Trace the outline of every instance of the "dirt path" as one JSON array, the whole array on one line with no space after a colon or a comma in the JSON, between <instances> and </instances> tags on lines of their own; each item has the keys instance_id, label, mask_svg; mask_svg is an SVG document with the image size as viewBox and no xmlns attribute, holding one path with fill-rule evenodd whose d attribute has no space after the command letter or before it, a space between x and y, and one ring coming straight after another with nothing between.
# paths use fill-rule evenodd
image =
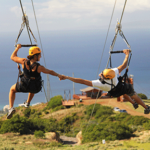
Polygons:
<instances>
[{"instance_id":1,"label":"dirt path","mask_svg":"<svg viewBox=\"0 0 150 150\"><path fill-rule=\"evenodd\" d=\"M63 144L74 145L78 144L77 143L77 139L73 137L61 136L60 137L60 138L63 142Z\"/></svg>"},{"instance_id":2,"label":"dirt path","mask_svg":"<svg viewBox=\"0 0 150 150\"><path fill-rule=\"evenodd\" d=\"M96 103L99 104L108 106L117 107L121 109L125 109L130 115L137 116L143 116L149 118L150 118L150 115L148 114L144 114L144 110L143 108L143 113L135 111L134 108L130 108L129 106L124 103L126 102L119 102L115 99L110 99L112 98L108 99L97 99ZM91 100L85 100L81 103L85 105L90 105L95 103L95 99Z\"/></svg>"}]
</instances>

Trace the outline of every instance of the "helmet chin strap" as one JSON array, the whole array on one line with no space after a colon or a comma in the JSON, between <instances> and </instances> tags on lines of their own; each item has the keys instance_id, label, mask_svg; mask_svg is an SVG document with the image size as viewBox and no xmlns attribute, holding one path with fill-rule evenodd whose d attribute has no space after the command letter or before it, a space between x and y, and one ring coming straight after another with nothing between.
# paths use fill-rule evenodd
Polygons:
<instances>
[{"instance_id":1,"label":"helmet chin strap","mask_svg":"<svg viewBox=\"0 0 150 150\"><path fill-rule=\"evenodd\" d=\"M37 54L36 57L37 60L35 61L38 61L38 56Z\"/></svg>"}]
</instances>

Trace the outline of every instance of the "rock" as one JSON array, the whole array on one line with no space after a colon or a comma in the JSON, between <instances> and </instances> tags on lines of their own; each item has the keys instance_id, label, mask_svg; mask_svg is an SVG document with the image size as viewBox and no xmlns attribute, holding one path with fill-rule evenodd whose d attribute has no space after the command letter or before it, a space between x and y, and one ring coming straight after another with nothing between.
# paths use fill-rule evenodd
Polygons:
<instances>
[{"instance_id":1,"label":"rock","mask_svg":"<svg viewBox=\"0 0 150 150\"><path fill-rule=\"evenodd\" d=\"M82 143L82 139L83 139L82 135L82 131L80 131L76 136L78 143L77 141L77 145L81 145Z\"/></svg>"},{"instance_id":2,"label":"rock","mask_svg":"<svg viewBox=\"0 0 150 150\"><path fill-rule=\"evenodd\" d=\"M45 137L49 140L53 140L60 141L60 137L58 133L56 132L47 132L46 134L45 132Z\"/></svg>"}]
</instances>

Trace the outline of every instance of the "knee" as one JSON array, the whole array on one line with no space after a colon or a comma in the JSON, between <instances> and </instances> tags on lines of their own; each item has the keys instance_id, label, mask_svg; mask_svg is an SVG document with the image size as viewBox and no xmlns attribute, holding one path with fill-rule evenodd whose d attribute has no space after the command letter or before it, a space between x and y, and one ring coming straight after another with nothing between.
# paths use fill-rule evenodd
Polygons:
<instances>
[{"instance_id":1,"label":"knee","mask_svg":"<svg viewBox=\"0 0 150 150\"><path fill-rule=\"evenodd\" d=\"M16 89L16 85L13 85L12 87L11 85L10 92L16 93L17 92Z\"/></svg>"}]
</instances>

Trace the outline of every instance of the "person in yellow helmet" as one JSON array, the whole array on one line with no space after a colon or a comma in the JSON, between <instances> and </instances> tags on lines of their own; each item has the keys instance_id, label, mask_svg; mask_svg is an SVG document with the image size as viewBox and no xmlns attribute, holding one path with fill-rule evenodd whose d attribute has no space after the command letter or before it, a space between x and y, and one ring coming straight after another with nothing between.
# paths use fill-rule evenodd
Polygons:
<instances>
[{"instance_id":1,"label":"person in yellow helmet","mask_svg":"<svg viewBox=\"0 0 150 150\"><path fill-rule=\"evenodd\" d=\"M62 75L59 74L53 71L46 68L38 63L36 62L40 61L41 55L41 51L39 47L35 46L30 48L29 51L29 55L26 57L29 59L17 57L17 53L20 48L21 48L21 44L18 44L16 48L13 52L10 58L15 62L21 65L23 69L23 73L21 76L20 83L19 81L15 84L11 86L9 94L9 110L7 115L7 119L10 119L15 112L15 110L13 107L16 93L19 92L29 93L27 101L22 106L29 107L30 103L33 98L35 93L37 93L41 90L42 86L42 83L41 72L43 73L52 75L57 77L62 78Z\"/></svg>"},{"instance_id":2,"label":"person in yellow helmet","mask_svg":"<svg viewBox=\"0 0 150 150\"><path fill-rule=\"evenodd\" d=\"M139 104L145 108L144 113L147 114L150 112L150 106L146 105L145 104L142 100L136 93L133 88L131 84L127 84L123 85L122 83L124 82L118 80L119 78L117 77L127 66L129 56L130 52L130 50L126 49L124 49L123 52L125 55L124 61L123 61L122 65L121 65L116 68L106 69L99 74L100 79L94 80L91 81L79 78L75 78L63 75L64 76L59 79L62 80L67 79L72 81L76 83L84 84L85 85L99 88L101 90L108 92L108 94L115 95L124 95L124 96L127 100L133 104L133 106L135 109L138 108L138 104Z\"/></svg>"}]
</instances>

